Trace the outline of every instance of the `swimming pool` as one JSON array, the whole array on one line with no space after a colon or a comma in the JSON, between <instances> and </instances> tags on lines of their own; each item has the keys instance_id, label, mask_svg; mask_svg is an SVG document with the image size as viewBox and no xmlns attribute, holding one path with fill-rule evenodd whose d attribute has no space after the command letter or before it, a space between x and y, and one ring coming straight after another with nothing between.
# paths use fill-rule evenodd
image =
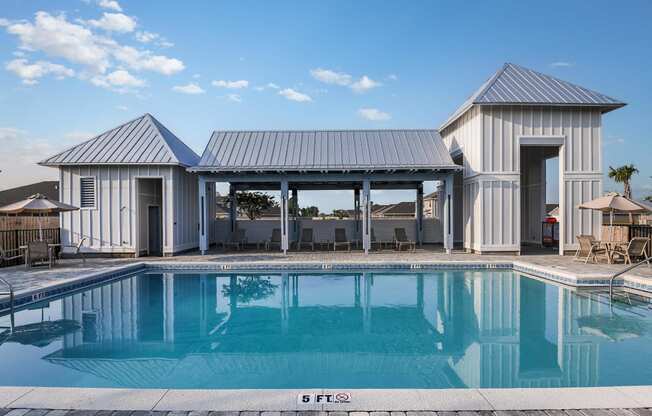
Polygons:
<instances>
[{"instance_id":1,"label":"swimming pool","mask_svg":"<svg viewBox=\"0 0 652 416\"><path fill-rule=\"evenodd\" d=\"M580 293L506 270L398 272L366 270L331 273L290 271L263 273L229 272L220 273L144 272L41 304L35 304L15 314L15 332L0 334L0 385L156 388L465 388L599 386L652 384L652 312L646 304L616 304L612 310L606 297ZM9 325L9 316L0 317L0 327Z\"/></svg>"}]
</instances>

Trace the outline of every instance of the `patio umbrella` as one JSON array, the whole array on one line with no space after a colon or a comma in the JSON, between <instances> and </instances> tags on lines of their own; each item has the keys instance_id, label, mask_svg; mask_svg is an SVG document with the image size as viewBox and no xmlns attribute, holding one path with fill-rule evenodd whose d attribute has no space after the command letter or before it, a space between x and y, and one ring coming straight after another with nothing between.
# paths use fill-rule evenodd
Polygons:
<instances>
[{"instance_id":1,"label":"patio umbrella","mask_svg":"<svg viewBox=\"0 0 652 416\"><path fill-rule=\"evenodd\" d=\"M66 212L80 209L77 207L48 199L45 195L39 194L35 194L23 200L5 206L0 208L0 213L11 214L29 214L41 216L47 214ZM40 217L39 218L39 237L42 241L42 229Z\"/></svg>"},{"instance_id":2,"label":"patio umbrella","mask_svg":"<svg viewBox=\"0 0 652 416\"><path fill-rule=\"evenodd\" d=\"M81 329L81 325L76 320L60 319L62 320L36 322L29 324L14 327L12 331L8 331L0 335L0 344L7 342L19 343L25 345L31 345L39 347L43 347L48 345L53 341L63 336Z\"/></svg>"},{"instance_id":3,"label":"patio umbrella","mask_svg":"<svg viewBox=\"0 0 652 416\"><path fill-rule=\"evenodd\" d=\"M634 201L616 193L612 193L578 205L578 209L589 209L609 213L610 215L610 223L611 237L613 240L613 216L615 212L620 212L632 214L633 213L640 213L649 212L648 208Z\"/></svg>"},{"instance_id":4,"label":"patio umbrella","mask_svg":"<svg viewBox=\"0 0 652 416\"><path fill-rule=\"evenodd\" d=\"M578 318L577 321L579 328L588 334L602 337L614 342L622 341L633 338L638 338L645 335L649 329L649 325L642 319L634 316L606 315L595 315L593 316L586 316Z\"/></svg>"}]
</instances>

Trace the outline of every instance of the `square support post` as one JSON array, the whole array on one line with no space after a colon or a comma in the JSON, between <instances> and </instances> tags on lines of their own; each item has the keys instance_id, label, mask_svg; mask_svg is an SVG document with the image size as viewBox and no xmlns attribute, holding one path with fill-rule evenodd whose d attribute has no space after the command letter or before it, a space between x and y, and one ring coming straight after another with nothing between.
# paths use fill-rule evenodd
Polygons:
<instances>
[{"instance_id":1,"label":"square support post","mask_svg":"<svg viewBox=\"0 0 652 416\"><path fill-rule=\"evenodd\" d=\"M230 216L230 228L231 236L234 236L237 228L237 204L236 189L234 185L230 183L229 192Z\"/></svg>"},{"instance_id":2,"label":"square support post","mask_svg":"<svg viewBox=\"0 0 652 416\"><path fill-rule=\"evenodd\" d=\"M370 188L370 179L363 179L362 199L363 219L362 233L362 237L363 249L367 255L371 247L371 211Z\"/></svg>"},{"instance_id":3,"label":"square support post","mask_svg":"<svg viewBox=\"0 0 652 416\"><path fill-rule=\"evenodd\" d=\"M443 228L443 238L444 248L447 254L451 254L453 247L453 232L454 228L453 224L454 220L453 193L453 189L454 175L448 175L444 182L444 210L443 215L444 219Z\"/></svg>"},{"instance_id":4,"label":"square support post","mask_svg":"<svg viewBox=\"0 0 652 416\"><path fill-rule=\"evenodd\" d=\"M281 248L285 255L289 248L289 240L288 235L289 231L288 210L288 192L289 194L288 181L284 179L281 183L281 199L280 203L281 225Z\"/></svg>"},{"instance_id":5,"label":"square support post","mask_svg":"<svg viewBox=\"0 0 652 416\"><path fill-rule=\"evenodd\" d=\"M207 224L208 218L208 208L207 191L206 193L207 185L205 178L201 174L198 179L198 194L199 202L198 200L199 214L199 248L202 255L204 255L208 248L208 228Z\"/></svg>"},{"instance_id":6,"label":"square support post","mask_svg":"<svg viewBox=\"0 0 652 416\"><path fill-rule=\"evenodd\" d=\"M424 195L423 188L423 182L420 182L417 186L416 194L415 213L416 231L417 243L421 246L423 242L423 199Z\"/></svg>"},{"instance_id":7,"label":"square support post","mask_svg":"<svg viewBox=\"0 0 652 416\"><path fill-rule=\"evenodd\" d=\"M299 237L299 222L298 218L299 216L298 193L298 189L292 189L291 194L292 192L292 200L293 202L291 207L292 211L292 223L293 235L292 237L294 241L298 241Z\"/></svg>"},{"instance_id":8,"label":"square support post","mask_svg":"<svg viewBox=\"0 0 652 416\"><path fill-rule=\"evenodd\" d=\"M355 187L354 192L354 222L355 238L361 238L360 210L360 189Z\"/></svg>"}]
</instances>

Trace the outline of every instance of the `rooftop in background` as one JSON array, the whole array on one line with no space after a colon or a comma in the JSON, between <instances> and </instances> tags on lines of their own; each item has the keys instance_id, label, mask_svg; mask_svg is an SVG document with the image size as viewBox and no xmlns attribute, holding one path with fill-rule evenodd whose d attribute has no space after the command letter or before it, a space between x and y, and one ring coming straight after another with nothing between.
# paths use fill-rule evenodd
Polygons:
<instances>
[{"instance_id":1,"label":"rooftop in background","mask_svg":"<svg viewBox=\"0 0 652 416\"><path fill-rule=\"evenodd\" d=\"M442 130L452 123L475 104L486 105L531 105L554 106L590 106L603 108L604 113L624 106L624 102L586 88L511 63L507 63L490 78L470 97L440 126L439 130Z\"/></svg>"},{"instance_id":2,"label":"rooftop in background","mask_svg":"<svg viewBox=\"0 0 652 416\"><path fill-rule=\"evenodd\" d=\"M59 201L59 185L58 181L44 181L0 191L0 207L14 203L27 198L35 194L43 194L49 199L55 201Z\"/></svg>"},{"instance_id":3,"label":"rooftop in background","mask_svg":"<svg viewBox=\"0 0 652 416\"><path fill-rule=\"evenodd\" d=\"M70 148L58 154L41 161L40 165L49 166L72 165L123 165L128 164L139 165L143 164L154 165L178 165L186 167L195 165L200 158L176 136L150 114L146 114L101 134L85 142Z\"/></svg>"},{"instance_id":4,"label":"rooftop in background","mask_svg":"<svg viewBox=\"0 0 652 416\"><path fill-rule=\"evenodd\" d=\"M351 130L347 131L218 131L214 132L197 166L190 171L226 173L255 172L341 172L356 171L360 172L381 171L423 171L456 170L460 167L454 164L437 130Z\"/></svg>"}]
</instances>

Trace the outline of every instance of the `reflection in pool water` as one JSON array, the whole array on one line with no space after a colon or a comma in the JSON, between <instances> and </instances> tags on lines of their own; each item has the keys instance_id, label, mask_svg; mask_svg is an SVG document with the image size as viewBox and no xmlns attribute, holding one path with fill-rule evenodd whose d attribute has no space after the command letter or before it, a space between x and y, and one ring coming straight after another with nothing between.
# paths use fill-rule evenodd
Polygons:
<instances>
[{"instance_id":1,"label":"reflection in pool water","mask_svg":"<svg viewBox=\"0 0 652 416\"><path fill-rule=\"evenodd\" d=\"M319 387L372 388L524 387L590 386L652 383L652 313L644 305L615 308L613 312L604 298L577 294L567 289L518 275L510 271L448 271L417 274L367 272L343 274L184 274L176 273L142 274L69 296L16 314L17 333L0 335L0 385L82 386L89 387L234 388L296 388ZM8 316L0 318L0 327L8 322Z\"/></svg>"}]
</instances>

